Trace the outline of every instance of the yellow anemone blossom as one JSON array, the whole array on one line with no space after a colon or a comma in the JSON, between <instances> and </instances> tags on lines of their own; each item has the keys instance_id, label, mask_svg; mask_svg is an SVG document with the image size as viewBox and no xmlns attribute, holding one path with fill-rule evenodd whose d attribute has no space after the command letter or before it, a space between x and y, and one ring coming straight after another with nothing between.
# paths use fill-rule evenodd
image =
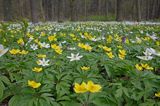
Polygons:
<instances>
[{"instance_id":1,"label":"yellow anemone blossom","mask_svg":"<svg viewBox=\"0 0 160 106\"><path fill-rule=\"evenodd\" d=\"M142 64L137 64L135 65L136 69L140 71L145 70L153 70L153 67L151 67L147 64L140 63Z\"/></svg>"},{"instance_id":2,"label":"yellow anemone blossom","mask_svg":"<svg viewBox=\"0 0 160 106\"><path fill-rule=\"evenodd\" d=\"M122 49L122 46L120 45L118 45L117 48Z\"/></svg>"},{"instance_id":3,"label":"yellow anemone blossom","mask_svg":"<svg viewBox=\"0 0 160 106\"><path fill-rule=\"evenodd\" d=\"M107 43L111 43L113 38L110 34L106 39L107 41Z\"/></svg>"},{"instance_id":4,"label":"yellow anemone blossom","mask_svg":"<svg viewBox=\"0 0 160 106\"><path fill-rule=\"evenodd\" d=\"M145 69L149 70L153 70L153 67L151 67L147 64L141 64L141 66Z\"/></svg>"},{"instance_id":5,"label":"yellow anemone blossom","mask_svg":"<svg viewBox=\"0 0 160 106\"><path fill-rule=\"evenodd\" d=\"M142 71L144 69L138 64L135 65L135 66L137 70Z\"/></svg>"},{"instance_id":6,"label":"yellow anemone blossom","mask_svg":"<svg viewBox=\"0 0 160 106\"><path fill-rule=\"evenodd\" d=\"M160 41L156 41L156 45L159 46L160 46Z\"/></svg>"},{"instance_id":7,"label":"yellow anemone blossom","mask_svg":"<svg viewBox=\"0 0 160 106\"><path fill-rule=\"evenodd\" d=\"M104 51L109 52L112 50L112 49L106 46L104 46L102 47Z\"/></svg>"},{"instance_id":8,"label":"yellow anemone blossom","mask_svg":"<svg viewBox=\"0 0 160 106\"><path fill-rule=\"evenodd\" d=\"M78 47L79 47L87 51L91 51L92 49L92 47L90 45L81 43L78 43Z\"/></svg>"},{"instance_id":9,"label":"yellow anemone blossom","mask_svg":"<svg viewBox=\"0 0 160 106\"><path fill-rule=\"evenodd\" d=\"M125 43L128 44L130 43L128 38L126 38Z\"/></svg>"},{"instance_id":10,"label":"yellow anemone blossom","mask_svg":"<svg viewBox=\"0 0 160 106\"><path fill-rule=\"evenodd\" d=\"M24 40L21 38L17 40L17 43L21 45L24 45Z\"/></svg>"},{"instance_id":11,"label":"yellow anemone blossom","mask_svg":"<svg viewBox=\"0 0 160 106\"><path fill-rule=\"evenodd\" d=\"M124 59L126 55L126 51L124 50L119 50L119 54L118 55L121 60L123 60Z\"/></svg>"},{"instance_id":12,"label":"yellow anemone blossom","mask_svg":"<svg viewBox=\"0 0 160 106\"><path fill-rule=\"evenodd\" d=\"M115 57L112 52L107 52L109 53L106 53L110 59L114 58Z\"/></svg>"},{"instance_id":13,"label":"yellow anemone blossom","mask_svg":"<svg viewBox=\"0 0 160 106\"><path fill-rule=\"evenodd\" d=\"M60 46L56 45L57 44L53 44L52 43L51 48L55 50L56 53L61 54L62 54L63 51Z\"/></svg>"},{"instance_id":14,"label":"yellow anemone blossom","mask_svg":"<svg viewBox=\"0 0 160 106\"><path fill-rule=\"evenodd\" d=\"M13 49L9 51L11 54L15 55L19 53L21 51L18 49Z\"/></svg>"},{"instance_id":15,"label":"yellow anemone blossom","mask_svg":"<svg viewBox=\"0 0 160 106\"><path fill-rule=\"evenodd\" d=\"M23 50L18 53L24 55L28 54L28 52L29 51Z\"/></svg>"},{"instance_id":16,"label":"yellow anemone blossom","mask_svg":"<svg viewBox=\"0 0 160 106\"><path fill-rule=\"evenodd\" d=\"M83 66L82 65L81 70L86 71L90 70L90 67Z\"/></svg>"},{"instance_id":17,"label":"yellow anemone blossom","mask_svg":"<svg viewBox=\"0 0 160 106\"><path fill-rule=\"evenodd\" d=\"M42 70L42 68L36 67L35 66L32 70L32 71L37 72L41 72Z\"/></svg>"},{"instance_id":18,"label":"yellow anemone blossom","mask_svg":"<svg viewBox=\"0 0 160 106\"><path fill-rule=\"evenodd\" d=\"M29 86L35 89L35 88L39 88L41 85L41 83L38 83L32 80L28 80L28 86Z\"/></svg>"},{"instance_id":19,"label":"yellow anemone blossom","mask_svg":"<svg viewBox=\"0 0 160 106\"><path fill-rule=\"evenodd\" d=\"M37 54L37 57L40 58L46 58L46 55L44 54Z\"/></svg>"},{"instance_id":20,"label":"yellow anemone blossom","mask_svg":"<svg viewBox=\"0 0 160 106\"><path fill-rule=\"evenodd\" d=\"M35 39L34 42L38 44L39 44L39 40L37 39Z\"/></svg>"},{"instance_id":21,"label":"yellow anemone blossom","mask_svg":"<svg viewBox=\"0 0 160 106\"><path fill-rule=\"evenodd\" d=\"M41 36L45 36L46 35L45 32L41 32L40 35Z\"/></svg>"},{"instance_id":22,"label":"yellow anemone blossom","mask_svg":"<svg viewBox=\"0 0 160 106\"><path fill-rule=\"evenodd\" d=\"M158 92L156 93L155 94L156 97L160 97L160 92Z\"/></svg>"},{"instance_id":23,"label":"yellow anemone blossom","mask_svg":"<svg viewBox=\"0 0 160 106\"><path fill-rule=\"evenodd\" d=\"M88 81L87 86L87 90L92 93L95 93L100 91L102 87L98 84L94 84L92 81Z\"/></svg>"},{"instance_id":24,"label":"yellow anemone blossom","mask_svg":"<svg viewBox=\"0 0 160 106\"><path fill-rule=\"evenodd\" d=\"M49 36L48 39L50 42L53 41L57 41L56 35L52 35L54 36Z\"/></svg>"},{"instance_id":25,"label":"yellow anemone blossom","mask_svg":"<svg viewBox=\"0 0 160 106\"><path fill-rule=\"evenodd\" d=\"M87 86L85 82L84 82L81 84L75 83L74 90L76 93L83 93L87 92L86 86L87 88Z\"/></svg>"}]
</instances>

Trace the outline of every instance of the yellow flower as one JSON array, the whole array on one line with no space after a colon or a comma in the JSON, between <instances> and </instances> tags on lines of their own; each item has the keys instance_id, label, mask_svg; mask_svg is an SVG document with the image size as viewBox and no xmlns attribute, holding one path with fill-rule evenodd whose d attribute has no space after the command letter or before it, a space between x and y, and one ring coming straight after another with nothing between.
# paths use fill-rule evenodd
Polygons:
<instances>
[{"instance_id":1,"label":"yellow flower","mask_svg":"<svg viewBox=\"0 0 160 106\"><path fill-rule=\"evenodd\" d=\"M121 42L122 42L122 38L118 35L116 35L118 34L114 35L116 41Z\"/></svg>"},{"instance_id":2,"label":"yellow flower","mask_svg":"<svg viewBox=\"0 0 160 106\"><path fill-rule=\"evenodd\" d=\"M110 53L106 53L110 59L114 58L115 57L112 52L108 52Z\"/></svg>"},{"instance_id":3,"label":"yellow flower","mask_svg":"<svg viewBox=\"0 0 160 106\"><path fill-rule=\"evenodd\" d=\"M159 46L160 46L160 41L156 41L156 45Z\"/></svg>"},{"instance_id":4,"label":"yellow flower","mask_svg":"<svg viewBox=\"0 0 160 106\"><path fill-rule=\"evenodd\" d=\"M91 51L92 49L92 47L90 45L81 43L78 43L78 46L83 49L87 51Z\"/></svg>"},{"instance_id":5,"label":"yellow flower","mask_svg":"<svg viewBox=\"0 0 160 106\"><path fill-rule=\"evenodd\" d=\"M87 39L91 40L95 37L92 37L92 35L86 32L84 34L85 39Z\"/></svg>"},{"instance_id":6,"label":"yellow flower","mask_svg":"<svg viewBox=\"0 0 160 106\"><path fill-rule=\"evenodd\" d=\"M35 88L39 88L41 85L41 83L38 83L32 80L33 81L29 80L28 81L28 86L29 86L35 89Z\"/></svg>"},{"instance_id":7,"label":"yellow flower","mask_svg":"<svg viewBox=\"0 0 160 106\"><path fill-rule=\"evenodd\" d=\"M128 38L126 38L125 43L128 44L130 43Z\"/></svg>"},{"instance_id":8,"label":"yellow flower","mask_svg":"<svg viewBox=\"0 0 160 106\"><path fill-rule=\"evenodd\" d=\"M55 52L59 54L62 54L63 51L59 48L60 49L55 49Z\"/></svg>"},{"instance_id":9,"label":"yellow flower","mask_svg":"<svg viewBox=\"0 0 160 106\"><path fill-rule=\"evenodd\" d=\"M119 54L124 55L126 55L126 51L124 50L119 50Z\"/></svg>"},{"instance_id":10,"label":"yellow flower","mask_svg":"<svg viewBox=\"0 0 160 106\"><path fill-rule=\"evenodd\" d=\"M17 43L21 45L24 45L24 41L21 37L18 41L17 39Z\"/></svg>"},{"instance_id":11,"label":"yellow flower","mask_svg":"<svg viewBox=\"0 0 160 106\"><path fill-rule=\"evenodd\" d=\"M135 65L135 66L137 70L142 71L144 69L138 64Z\"/></svg>"},{"instance_id":12,"label":"yellow flower","mask_svg":"<svg viewBox=\"0 0 160 106\"><path fill-rule=\"evenodd\" d=\"M70 34L70 36L74 38L76 36L74 34Z\"/></svg>"},{"instance_id":13,"label":"yellow flower","mask_svg":"<svg viewBox=\"0 0 160 106\"><path fill-rule=\"evenodd\" d=\"M119 50L119 55L118 53L119 58L123 60L124 59L126 55L126 51L124 50Z\"/></svg>"},{"instance_id":14,"label":"yellow flower","mask_svg":"<svg viewBox=\"0 0 160 106\"><path fill-rule=\"evenodd\" d=\"M126 56L119 54L118 54L119 57L122 61L125 57Z\"/></svg>"},{"instance_id":15,"label":"yellow flower","mask_svg":"<svg viewBox=\"0 0 160 106\"><path fill-rule=\"evenodd\" d=\"M107 43L111 43L113 38L111 35L109 35L106 40L107 40Z\"/></svg>"},{"instance_id":16,"label":"yellow flower","mask_svg":"<svg viewBox=\"0 0 160 106\"><path fill-rule=\"evenodd\" d=\"M155 94L156 97L160 97L160 92L158 92L156 93Z\"/></svg>"},{"instance_id":17,"label":"yellow flower","mask_svg":"<svg viewBox=\"0 0 160 106\"><path fill-rule=\"evenodd\" d=\"M44 54L37 54L37 57L40 58L46 58L46 55Z\"/></svg>"},{"instance_id":18,"label":"yellow flower","mask_svg":"<svg viewBox=\"0 0 160 106\"><path fill-rule=\"evenodd\" d=\"M92 93L99 92L100 91L102 87L98 84L94 84L92 81L88 81L87 86L87 90Z\"/></svg>"},{"instance_id":19,"label":"yellow flower","mask_svg":"<svg viewBox=\"0 0 160 106\"><path fill-rule=\"evenodd\" d=\"M83 66L82 65L81 70L86 71L90 70L90 67Z\"/></svg>"},{"instance_id":20,"label":"yellow flower","mask_svg":"<svg viewBox=\"0 0 160 106\"><path fill-rule=\"evenodd\" d=\"M29 51L24 50L23 50L18 53L24 55L29 53L27 52Z\"/></svg>"},{"instance_id":21,"label":"yellow flower","mask_svg":"<svg viewBox=\"0 0 160 106\"><path fill-rule=\"evenodd\" d=\"M87 88L87 86L85 82L84 81L81 85L77 83L75 83L74 90L76 93L83 93L87 92L86 86Z\"/></svg>"},{"instance_id":22,"label":"yellow flower","mask_svg":"<svg viewBox=\"0 0 160 106\"><path fill-rule=\"evenodd\" d=\"M122 46L118 45L117 48L122 49Z\"/></svg>"},{"instance_id":23,"label":"yellow flower","mask_svg":"<svg viewBox=\"0 0 160 106\"><path fill-rule=\"evenodd\" d=\"M99 48L103 48L103 45L98 45Z\"/></svg>"},{"instance_id":24,"label":"yellow flower","mask_svg":"<svg viewBox=\"0 0 160 106\"><path fill-rule=\"evenodd\" d=\"M37 39L35 39L34 42L38 44L39 44L39 40Z\"/></svg>"},{"instance_id":25,"label":"yellow flower","mask_svg":"<svg viewBox=\"0 0 160 106\"><path fill-rule=\"evenodd\" d=\"M52 35L54 36L49 36L48 39L51 43L51 41L56 41L57 40L56 35Z\"/></svg>"},{"instance_id":26,"label":"yellow flower","mask_svg":"<svg viewBox=\"0 0 160 106\"><path fill-rule=\"evenodd\" d=\"M37 72L41 72L42 70L42 68L36 67L35 66L32 70L32 71Z\"/></svg>"},{"instance_id":27,"label":"yellow flower","mask_svg":"<svg viewBox=\"0 0 160 106\"><path fill-rule=\"evenodd\" d=\"M9 51L11 54L15 55L19 53L21 51L18 49L13 49Z\"/></svg>"},{"instance_id":28,"label":"yellow flower","mask_svg":"<svg viewBox=\"0 0 160 106\"><path fill-rule=\"evenodd\" d=\"M40 36L45 36L46 35L45 32L41 32Z\"/></svg>"},{"instance_id":29,"label":"yellow flower","mask_svg":"<svg viewBox=\"0 0 160 106\"><path fill-rule=\"evenodd\" d=\"M26 34L28 36L26 37L33 38L33 34L32 36L29 32Z\"/></svg>"},{"instance_id":30,"label":"yellow flower","mask_svg":"<svg viewBox=\"0 0 160 106\"><path fill-rule=\"evenodd\" d=\"M151 67L147 64L141 64L141 66L145 69L149 70L153 70L153 67Z\"/></svg>"},{"instance_id":31,"label":"yellow flower","mask_svg":"<svg viewBox=\"0 0 160 106\"><path fill-rule=\"evenodd\" d=\"M62 54L63 51L60 46L56 45L57 44L53 44L52 43L51 48L55 50L56 53L61 54Z\"/></svg>"},{"instance_id":32,"label":"yellow flower","mask_svg":"<svg viewBox=\"0 0 160 106\"><path fill-rule=\"evenodd\" d=\"M103 50L107 52L110 52L112 49L106 46L103 46Z\"/></svg>"},{"instance_id":33,"label":"yellow flower","mask_svg":"<svg viewBox=\"0 0 160 106\"><path fill-rule=\"evenodd\" d=\"M140 71L145 70L153 70L153 67L151 67L147 64L144 64L140 63L142 64L137 64L135 65L136 69Z\"/></svg>"},{"instance_id":34,"label":"yellow flower","mask_svg":"<svg viewBox=\"0 0 160 106\"><path fill-rule=\"evenodd\" d=\"M151 39L151 38L147 36L142 39L145 41L147 41Z\"/></svg>"},{"instance_id":35,"label":"yellow flower","mask_svg":"<svg viewBox=\"0 0 160 106\"><path fill-rule=\"evenodd\" d=\"M6 42L7 41L4 37L3 41Z\"/></svg>"}]
</instances>

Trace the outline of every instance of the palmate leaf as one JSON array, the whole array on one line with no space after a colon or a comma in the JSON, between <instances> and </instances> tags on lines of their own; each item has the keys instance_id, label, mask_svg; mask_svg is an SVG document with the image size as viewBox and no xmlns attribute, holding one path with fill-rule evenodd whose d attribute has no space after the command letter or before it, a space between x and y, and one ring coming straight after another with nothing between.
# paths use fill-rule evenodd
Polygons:
<instances>
[{"instance_id":1,"label":"palmate leaf","mask_svg":"<svg viewBox=\"0 0 160 106\"><path fill-rule=\"evenodd\" d=\"M9 101L9 106L54 106L52 105L56 103L54 99L52 94L46 93L41 94L40 96L30 95L25 94L27 95L16 95L12 97Z\"/></svg>"},{"instance_id":2,"label":"palmate leaf","mask_svg":"<svg viewBox=\"0 0 160 106\"><path fill-rule=\"evenodd\" d=\"M4 88L5 88L3 83L0 79L0 101L3 96L4 90Z\"/></svg>"},{"instance_id":3,"label":"palmate leaf","mask_svg":"<svg viewBox=\"0 0 160 106\"><path fill-rule=\"evenodd\" d=\"M14 96L9 100L9 104L7 105L12 106L18 106L19 104L19 102L21 98L21 96L17 95L15 96Z\"/></svg>"}]
</instances>

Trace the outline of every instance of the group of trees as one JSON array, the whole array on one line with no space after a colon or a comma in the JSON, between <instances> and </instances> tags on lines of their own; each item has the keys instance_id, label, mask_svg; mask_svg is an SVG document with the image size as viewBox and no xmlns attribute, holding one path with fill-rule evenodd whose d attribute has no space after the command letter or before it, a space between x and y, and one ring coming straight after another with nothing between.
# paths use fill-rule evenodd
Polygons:
<instances>
[{"instance_id":1,"label":"group of trees","mask_svg":"<svg viewBox=\"0 0 160 106\"><path fill-rule=\"evenodd\" d=\"M25 18L29 19L29 20L34 22L43 21L62 21L69 20L73 21L84 20L91 20L94 18L98 18L98 20L104 19L109 20L109 19L121 21L122 20L138 20L136 21L144 20L159 19L160 17L160 0L0 0L0 21L10 21L19 20Z\"/></svg>"}]
</instances>

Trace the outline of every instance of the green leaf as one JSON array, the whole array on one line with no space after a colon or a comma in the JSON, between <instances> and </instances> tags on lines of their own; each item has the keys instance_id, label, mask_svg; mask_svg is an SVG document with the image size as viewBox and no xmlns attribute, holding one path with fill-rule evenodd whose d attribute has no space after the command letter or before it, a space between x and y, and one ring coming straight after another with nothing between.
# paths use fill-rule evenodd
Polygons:
<instances>
[{"instance_id":1,"label":"green leaf","mask_svg":"<svg viewBox=\"0 0 160 106\"><path fill-rule=\"evenodd\" d=\"M108 67L109 66L104 65L106 66L104 66L109 78L112 76L112 72L111 71Z\"/></svg>"},{"instance_id":2,"label":"green leaf","mask_svg":"<svg viewBox=\"0 0 160 106\"><path fill-rule=\"evenodd\" d=\"M19 106L19 102L21 98L21 96L17 95L13 96L9 101L9 106Z\"/></svg>"},{"instance_id":3,"label":"green leaf","mask_svg":"<svg viewBox=\"0 0 160 106\"><path fill-rule=\"evenodd\" d=\"M123 90L124 89L120 88L117 90L116 91L115 97L120 98L118 97L122 97L123 91Z\"/></svg>"},{"instance_id":4,"label":"green leaf","mask_svg":"<svg viewBox=\"0 0 160 106\"><path fill-rule=\"evenodd\" d=\"M74 101L63 101L65 102L61 102L62 106L81 106L83 105L79 103Z\"/></svg>"},{"instance_id":5,"label":"green leaf","mask_svg":"<svg viewBox=\"0 0 160 106\"><path fill-rule=\"evenodd\" d=\"M2 81L6 84L8 85L11 84L11 83L7 77L5 76L0 76L1 81Z\"/></svg>"},{"instance_id":6,"label":"green leaf","mask_svg":"<svg viewBox=\"0 0 160 106\"><path fill-rule=\"evenodd\" d=\"M0 101L3 96L4 90L4 85L0 79Z\"/></svg>"},{"instance_id":7,"label":"green leaf","mask_svg":"<svg viewBox=\"0 0 160 106\"><path fill-rule=\"evenodd\" d=\"M128 89L124 87L123 86L123 91L126 96L129 97L130 97L128 93Z\"/></svg>"}]
</instances>

